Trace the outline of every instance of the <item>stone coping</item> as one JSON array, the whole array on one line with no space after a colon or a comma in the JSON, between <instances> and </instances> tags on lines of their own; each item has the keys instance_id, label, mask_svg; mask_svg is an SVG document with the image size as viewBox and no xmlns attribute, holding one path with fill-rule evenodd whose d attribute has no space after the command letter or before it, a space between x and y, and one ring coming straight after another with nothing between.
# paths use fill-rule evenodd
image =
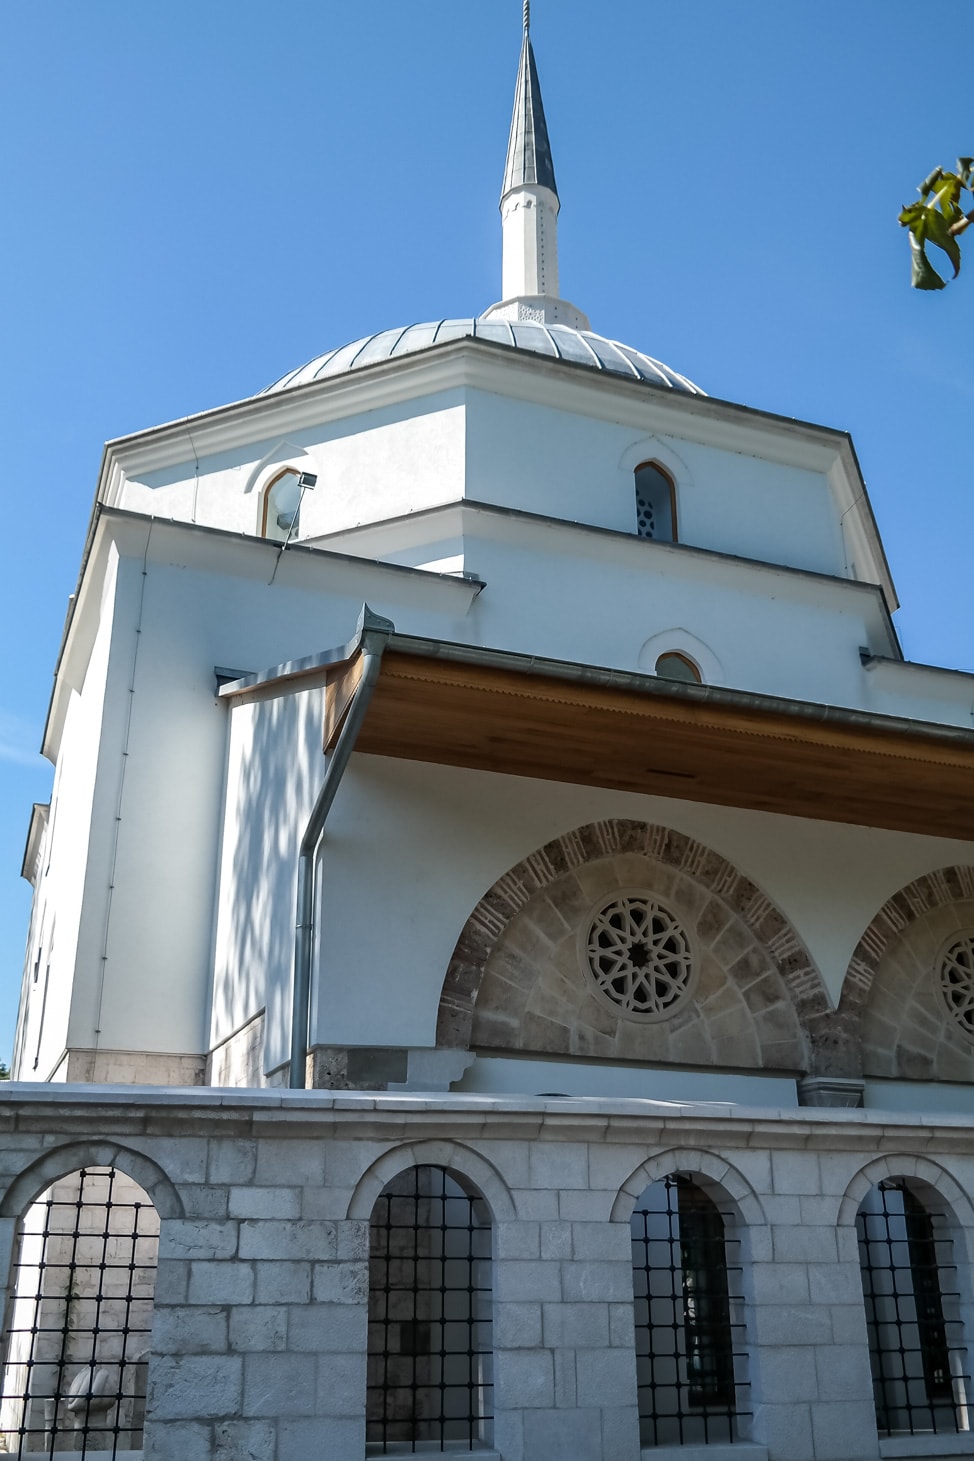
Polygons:
<instances>
[{"instance_id":1,"label":"stone coping","mask_svg":"<svg viewBox=\"0 0 974 1461\"><path fill-rule=\"evenodd\" d=\"M371 1461L371 1457L386 1456L423 1456L429 1461L435 1461L439 1458L474 1457L479 1461L503 1461L501 1453L489 1446L467 1442L443 1443L429 1442L401 1443L390 1443L385 1447L366 1442L366 1461Z\"/></svg>"},{"instance_id":2,"label":"stone coping","mask_svg":"<svg viewBox=\"0 0 974 1461\"><path fill-rule=\"evenodd\" d=\"M930 1433L885 1437L879 1439L879 1453L882 1458L922 1458L926 1461L940 1461L940 1458L974 1455L974 1433L967 1431L958 1433L936 1434Z\"/></svg>"},{"instance_id":3,"label":"stone coping","mask_svg":"<svg viewBox=\"0 0 974 1461\"><path fill-rule=\"evenodd\" d=\"M407 1115L423 1113L457 1118L495 1115L510 1118L644 1118L650 1120L711 1120L748 1127L789 1125L795 1128L957 1128L969 1131L974 1125L974 1116L963 1113L907 1112L867 1108L795 1107L781 1108L740 1105L728 1102L683 1102L627 1097L547 1097L492 1094L343 1092L273 1088L184 1087L119 1084L24 1082L0 1082L0 1111L22 1107L102 1107L154 1109L252 1113L267 1118L311 1118L328 1113Z\"/></svg>"},{"instance_id":4,"label":"stone coping","mask_svg":"<svg viewBox=\"0 0 974 1461\"><path fill-rule=\"evenodd\" d=\"M719 1444L693 1444L641 1447L641 1461L768 1461L768 1450L766 1446L745 1442L730 1442Z\"/></svg>"}]
</instances>

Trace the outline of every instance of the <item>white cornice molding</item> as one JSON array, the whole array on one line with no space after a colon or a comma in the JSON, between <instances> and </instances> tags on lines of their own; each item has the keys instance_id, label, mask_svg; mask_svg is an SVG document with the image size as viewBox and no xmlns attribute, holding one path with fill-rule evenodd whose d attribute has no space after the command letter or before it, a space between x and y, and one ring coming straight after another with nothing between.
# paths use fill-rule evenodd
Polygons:
<instances>
[{"instance_id":1,"label":"white cornice molding","mask_svg":"<svg viewBox=\"0 0 974 1461\"><path fill-rule=\"evenodd\" d=\"M557 551L604 561L610 557L650 572L664 564L667 575L697 575L711 578L720 574L747 575L755 593L780 595L804 602L819 602L827 593L864 616L877 643L888 643L892 658L900 653L881 585L764 560L723 553L694 545L638 538L635 534L478 501L461 499L392 518L341 530L314 540L319 545L337 551L344 549L369 557L412 548L440 537L470 537L478 532L496 541L549 553Z\"/></svg>"},{"instance_id":2,"label":"white cornice molding","mask_svg":"<svg viewBox=\"0 0 974 1461\"><path fill-rule=\"evenodd\" d=\"M850 436L840 430L773 415L708 396L695 396L482 340L465 338L343 374L240 402L107 443L96 498L110 506L117 502L123 477L173 466L230 448L253 444L434 394L478 389L566 412L615 422L639 431L641 436L663 435L827 475L846 535L847 552L860 574L881 585L891 611L899 604Z\"/></svg>"}]
</instances>

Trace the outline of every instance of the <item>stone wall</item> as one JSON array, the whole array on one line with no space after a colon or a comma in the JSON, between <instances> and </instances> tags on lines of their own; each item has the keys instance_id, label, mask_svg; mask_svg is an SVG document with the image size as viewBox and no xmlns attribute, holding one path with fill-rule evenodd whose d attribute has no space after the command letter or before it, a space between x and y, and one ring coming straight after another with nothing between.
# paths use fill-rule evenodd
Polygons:
<instances>
[{"instance_id":1,"label":"stone wall","mask_svg":"<svg viewBox=\"0 0 974 1461\"><path fill-rule=\"evenodd\" d=\"M440 1045L727 1068L807 1071L815 1069L818 1040L831 1010L821 976L794 929L761 891L719 854L673 829L617 819L579 828L553 841L510 870L483 897L462 932L445 978L436 1035ZM608 896L643 889L670 910L686 934L693 966L693 987L668 1018L650 1023L621 1014L596 993L579 948L595 908Z\"/></svg>"},{"instance_id":2,"label":"stone wall","mask_svg":"<svg viewBox=\"0 0 974 1461\"><path fill-rule=\"evenodd\" d=\"M967 1251L974 1238L974 1131L965 1120L894 1119L863 1111L776 1112L660 1103L209 1090L186 1092L11 1085L0 1090L0 1272L9 1271L16 1219L50 1183L87 1164L117 1167L148 1191L161 1220L155 1316L149 1364L145 1456L153 1461L362 1461L365 1445L369 1217L382 1190L398 1173L425 1163L445 1168L482 1196L492 1222L495 1411L492 1444L505 1461L637 1461L639 1454L629 1216L649 1183L674 1172L695 1175L733 1216L740 1249L751 1412L733 1453L743 1461L862 1461L879 1456L855 1229L856 1208L873 1185L887 1176L921 1180L938 1193L956 1225L955 1258L965 1324L971 1328ZM974 1452L970 1436L900 1439L897 1456Z\"/></svg>"},{"instance_id":3,"label":"stone wall","mask_svg":"<svg viewBox=\"0 0 974 1461\"><path fill-rule=\"evenodd\" d=\"M875 1077L974 1082L974 1025L957 1020L951 1013L940 989L939 963L951 940L974 933L974 867L949 867L916 880L891 898L874 918L855 951L844 990L839 1014L858 1023L862 1074Z\"/></svg>"}]
</instances>

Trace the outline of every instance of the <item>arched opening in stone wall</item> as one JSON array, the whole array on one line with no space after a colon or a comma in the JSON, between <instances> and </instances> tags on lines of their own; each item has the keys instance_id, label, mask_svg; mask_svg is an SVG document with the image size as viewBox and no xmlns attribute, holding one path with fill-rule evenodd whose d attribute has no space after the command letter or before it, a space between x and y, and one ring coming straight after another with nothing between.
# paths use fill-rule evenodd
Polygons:
<instances>
[{"instance_id":1,"label":"arched opening in stone wall","mask_svg":"<svg viewBox=\"0 0 974 1461\"><path fill-rule=\"evenodd\" d=\"M158 1249L159 1218L145 1190L114 1167L90 1166L58 1180L33 1202L19 1222L6 1333L0 1409L0 1443L15 1456L75 1452L92 1459L114 1457L141 1450Z\"/></svg>"},{"instance_id":2,"label":"arched opening in stone wall","mask_svg":"<svg viewBox=\"0 0 974 1461\"><path fill-rule=\"evenodd\" d=\"M441 1166L421 1165L406 1169L388 1183L376 1201L370 1221L368 1362L366 1439L370 1454L410 1452L490 1442L493 1413L491 1224L486 1204L475 1188Z\"/></svg>"},{"instance_id":3,"label":"arched opening in stone wall","mask_svg":"<svg viewBox=\"0 0 974 1461\"><path fill-rule=\"evenodd\" d=\"M649 1186L636 1203L631 1219L638 1397L642 1445L649 1446L725 1444L738 1439L738 1419L747 1414L748 1383L741 1290L740 1243L731 1214L722 1213L716 1201L691 1174L671 1174Z\"/></svg>"},{"instance_id":4,"label":"arched opening in stone wall","mask_svg":"<svg viewBox=\"0 0 974 1461\"><path fill-rule=\"evenodd\" d=\"M974 1080L974 867L947 867L919 878L886 901L861 937L847 972L839 1008L840 1021L859 1036L850 1054L850 1071L868 1078L968 1083Z\"/></svg>"},{"instance_id":5,"label":"arched opening in stone wall","mask_svg":"<svg viewBox=\"0 0 974 1461\"><path fill-rule=\"evenodd\" d=\"M873 1185L859 1207L856 1222L878 1430L882 1436L967 1431L969 1386L950 1221L935 1192L916 1180L894 1177Z\"/></svg>"},{"instance_id":6,"label":"arched opening in stone wall","mask_svg":"<svg viewBox=\"0 0 974 1461\"><path fill-rule=\"evenodd\" d=\"M442 987L436 1041L444 1047L666 1066L799 1074L815 1069L816 1046L833 1013L824 983L796 931L766 895L719 854L673 829L616 818L576 829L526 857L488 889L462 929Z\"/></svg>"}]
</instances>

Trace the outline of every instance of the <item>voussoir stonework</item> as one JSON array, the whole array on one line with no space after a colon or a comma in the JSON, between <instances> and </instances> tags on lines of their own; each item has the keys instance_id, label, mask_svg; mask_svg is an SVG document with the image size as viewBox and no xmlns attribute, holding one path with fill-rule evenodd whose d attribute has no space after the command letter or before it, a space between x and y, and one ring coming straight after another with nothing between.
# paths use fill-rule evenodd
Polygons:
<instances>
[{"instance_id":1,"label":"voussoir stonework","mask_svg":"<svg viewBox=\"0 0 974 1461\"><path fill-rule=\"evenodd\" d=\"M957 1017L943 993L941 971L944 955L964 936L974 932L974 867L949 867L921 877L890 898L871 923L857 946L845 982L839 1011L859 1019L863 1075L881 1078L937 1080L970 1082L974 1077L974 1042L969 1029Z\"/></svg>"},{"instance_id":2,"label":"voussoir stonework","mask_svg":"<svg viewBox=\"0 0 974 1461\"><path fill-rule=\"evenodd\" d=\"M811 1069L818 1030L829 1017L829 1002L820 976L796 932L766 895L719 854L673 829L620 819L584 826L551 842L507 872L488 892L468 919L451 960L440 1000L438 1045L747 1068ZM636 1021L598 997L579 953L579 939L599 900L636 887L661 900L688 932L696 966L690 997L678 1005L670 1018L654 1023Z\"/></svg>"}]
</instances>

